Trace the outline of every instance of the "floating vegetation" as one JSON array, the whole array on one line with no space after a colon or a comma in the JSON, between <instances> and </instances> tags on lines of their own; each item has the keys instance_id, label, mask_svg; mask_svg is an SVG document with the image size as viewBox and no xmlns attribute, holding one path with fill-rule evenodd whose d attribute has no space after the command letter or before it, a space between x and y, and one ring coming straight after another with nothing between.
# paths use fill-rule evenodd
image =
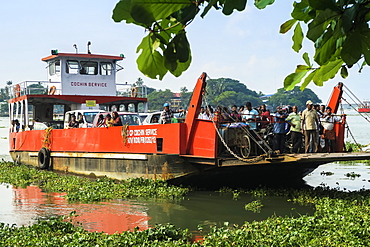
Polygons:
<instances>
[{"instance_id":1,"label":"floating vegetation","mask_svg":"<svg viewBox=\"0 0 370 247\"><path fill-rule=\"evenodd\" d=\"M261 209L263 206L262 202L260 201L262 200L257 200L253 201L245 205L245 210L251 211L255 213L260 213Z\"/></svg>"},{"instance_id":2,"label":"floating vegetation","mask_svg":"<svg viewBox=\"0 0 370 247\"><path fill-rule=\"evenodd\" d=\"M345 144L345 150L347 150L349 152L361 152L363 147L365 147L368 145L364 145L347 141Z\"/></svg>"},{"instance_id":3,"label":"floating vegetation","mask_svg":"<svg viewBox=\"0 0 370 247\"><path fill-rule=\"evenodd\" d=\"M48 192L67 192L66 198L70 202L93 202L106 201L114 199L141 198L179 199L183 197L187 193L189 189L170 185L166 182L161 180L156 181L147 179L139 178L119 181L104 177L93 180L87 178L70 175L59 175L51 171L39 170L33 167L22 165L16 165L10 162L0 162L0 183L8 183L18 187L26 187L30 185L36 185Z\"/></svg>"},{"instance_id":4,"label":"floating vegetation","mask_svg":"<svg viewBox=\"0 0 370 247\"><path fill-rule=\"evenodd\" d=\"M26 227L17 227L14 225L7 225L0 222L0 245L3 246L48 246L52 247L57 246L140 246L172 246L177 245L185 246L191 243L190 235L187 230L182 230L177 228L170 224L164 225L159 225L151 229L140 231L136 229L132 232L125 232L109 235L102 232L88 232L81 227L73 225L70 217L54 217L43 221L39 220L36 224Z\"/></svg>"},{"instance_id":5,"label":"floating vegetation","mask_svg":"<svg viewBox=\"0 0 370 247\"><path fill-rule=\"evenodd\" d=\"M195 246L303 246L370 246L370 190L364 190L349 192L345 192L323 187L312 189L297 190L289 189L278 190L261 188L256 195L288 196L290 200L300 204L312 204L315 208L315 213L311 215L302 215L298 217L280 216L273 216L265 220L248 222L241 226L226 224L222 227L212 226L208 234L205 234L201 240L194 241L187 230L179 229L172 225L159 225L151 229L141 231L137 229L132 232L123 232L110 235L104 233L84 231L80 226L75 226L66 218L52 218L27 227L18 227L0 224L0 246ZM240 192L252 194L254 190ZM207 230L201 226L199 230Z\"/></svg>"},{"instance_id":6,"label":"floating vegetation","mask_svg":"<svg viewBox=\"0 0 370 247\"><path fill-rule=\"evenodd\" d=\"M335 174L332 172L327 172L323 171L319 174L325 176L330 176Z\"/></svg>"},{"instance_id":7,"label":"floating vegetation","mask_svg":"<svg viewBox=\"0 0 370 247\"><path fill-rule=\"evenodd\" d=\"M360 177L362 175L358 174L357 174L353 172L349 173L346 173L345 176L350 178L355 179L356 177Z\"/></svg>"}]
</instances>

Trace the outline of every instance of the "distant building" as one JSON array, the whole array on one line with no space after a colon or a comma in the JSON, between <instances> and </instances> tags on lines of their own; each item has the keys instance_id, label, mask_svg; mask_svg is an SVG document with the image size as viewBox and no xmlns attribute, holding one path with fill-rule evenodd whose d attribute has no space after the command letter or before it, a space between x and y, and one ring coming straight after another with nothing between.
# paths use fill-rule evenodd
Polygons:
<instances>
[{"instance_id":1,"label":"distant building","mask_svg":"<svg viewBox=\"0 0 370 247\"><path fill-rule=\"evenodd\" d=\"M172 108L176 108L176 109L180 107L182 101L181 97L181 93L173 93L173 98L171 98L170 103L171 103L170 107Z\"/></svg>"},{"instance_id":2,"label":"distant building","mask_svg":"<svg viewBox=\"0 0 370 247\"><path fill-rule=\"evenodd\" d=\"M259 97L262 101L262 102L266 103L269 99L270 97L274 95L275 94L267 94Z\"/></svg>"}]
</instances>

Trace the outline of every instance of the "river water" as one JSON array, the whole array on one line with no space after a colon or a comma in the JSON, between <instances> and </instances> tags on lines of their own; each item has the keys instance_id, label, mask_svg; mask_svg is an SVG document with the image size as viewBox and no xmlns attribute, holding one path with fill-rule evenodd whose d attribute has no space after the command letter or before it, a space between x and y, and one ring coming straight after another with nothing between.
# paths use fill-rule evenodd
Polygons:
<instances>
[{"instance_id":1,"label":"river water","mask_svg":"<svg viewBox=\"0 0 370 247\"><path fill-rule=\"evenodd\" d=\"M282 215L297 216L301 214L313 214L313 209L309 207L298 206L280 197L267 197L262 200L263 207L260 213L255 213L245 210L245 205L255 199L247 195L242 195L235 201L230 194L223 194L212 191L197 191L189 193L183 200L177 202L169 201L143 200L116 200L109 202L90 204L68 203L60 193L44 193L38 187L30 186L25 189L17 188L2 184L0 188L0 222L21 225L33 224L39 219L57 215L67 215L74 210L78 216L75 220L82 223L83 227L90 231L102 231L110 233L132 230L137 226L144 230L157 224L171 223L178 227L187 228L192 231L196 231L198 225L208 226L215 225L221 226L225 222L242 225L245 221L261 220L273 215ZM357 190L363 188L370 189L370 167L360 161L350 163L332 163L321 166L305 178L306 183L314 187L324 185L345 190ZM370 140L370 132L369 123L354 112L349 112L348 121L351 130L357 142L363 144L368 144ZM0 117L0 159L9 160L7 134L8 119ZM344 175L352 172L361 176L352 180ZM334 172L331 176L322 175L321 172ZM350 137L348 140L354 141Z\"/></svg>"}]
</instances>

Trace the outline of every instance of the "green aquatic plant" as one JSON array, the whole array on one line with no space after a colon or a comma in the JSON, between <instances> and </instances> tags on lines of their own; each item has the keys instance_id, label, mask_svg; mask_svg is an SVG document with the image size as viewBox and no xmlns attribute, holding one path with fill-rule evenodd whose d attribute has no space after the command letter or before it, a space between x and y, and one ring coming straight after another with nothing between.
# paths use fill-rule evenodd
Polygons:
<instances>
[{"instance_id":1,"label":"green aquatic plant","mask_svg":"<svg viewBox=\"0 0 370 247\"><path fill-rule=\"evenodd\" d=\"M355 179L356 177L360 177L362 175L358 174L357 174L353 172L349 172L351 173L346 173L345 176L350 178Z\"/></svg>"},{"instance_id":2,"label":"green aquatic plant","mask_svg":"<svg viewBox=\"0 0 370 247\"><path fill-rule=\"evenodd\" d=\"M251 211L255 213L260 213L261 209L263 206L262 202L260 201L262 200L257 200L253 201L245 205L245 210Z\"/></svg>"},{"instance_id":3,"label":"green aquatic plant","mask_svg":"<svg viewBox=\"0 0 370 247\"><path fill-rule=\"evenodd\" d=\"M325 176L330 176L335 174L332 172L327 172L323 171L319 174Z\"/></svg>"},{"instance_id":4,"label":"green aquatic plant","mask_svg":"<svg viewBox=\"0 0 370 247\"><path fill-rule=\"evenodd\" d=\"M349 152L361 152L363 147L366 147L366 145L358 144L360 143L355 143L348 141L346 141L345 146L345 150L347 150Z\"/></svg>"},{"instance_id":5,"label":"green aquatic plant","mask_svg":"<svg viewBox=\"0 0 370 247\"><path fill-rule=\"evenodd\" d=\"M68 201L94 202L105 201L115 199L140 198L175 199L181 199L190 189L170 185L166 182L161 180L156 181L147 179L139 178L119 181L104 177L93 180L88 178L69 175L60 175L50 171L40 170L24 165L16 165L10 162L2 162L0 165L0 183L8 183L18 187L25 187L31 185L36 185L48 192L66 192Z\"/></svg>"}]
</instances>

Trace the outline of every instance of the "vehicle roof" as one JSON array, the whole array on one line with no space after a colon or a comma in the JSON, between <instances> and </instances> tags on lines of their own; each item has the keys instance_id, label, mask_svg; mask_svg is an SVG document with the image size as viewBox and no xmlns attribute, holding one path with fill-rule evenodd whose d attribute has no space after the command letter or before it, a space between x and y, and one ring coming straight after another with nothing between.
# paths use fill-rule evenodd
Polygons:
<instances>
[{"instance_id":1,"label":"vehicle roof","mask_svg":"<svg viewBox=\"0 0 370 247\"><path fill-rule=\"evenodd\" d=\"M96 109L95 110L91 109L87 109L85 110L74 110L68 111L65 113L74 112L101 112L101 113L106 111L102 110Z\"/></svg>"}]
</instances>

